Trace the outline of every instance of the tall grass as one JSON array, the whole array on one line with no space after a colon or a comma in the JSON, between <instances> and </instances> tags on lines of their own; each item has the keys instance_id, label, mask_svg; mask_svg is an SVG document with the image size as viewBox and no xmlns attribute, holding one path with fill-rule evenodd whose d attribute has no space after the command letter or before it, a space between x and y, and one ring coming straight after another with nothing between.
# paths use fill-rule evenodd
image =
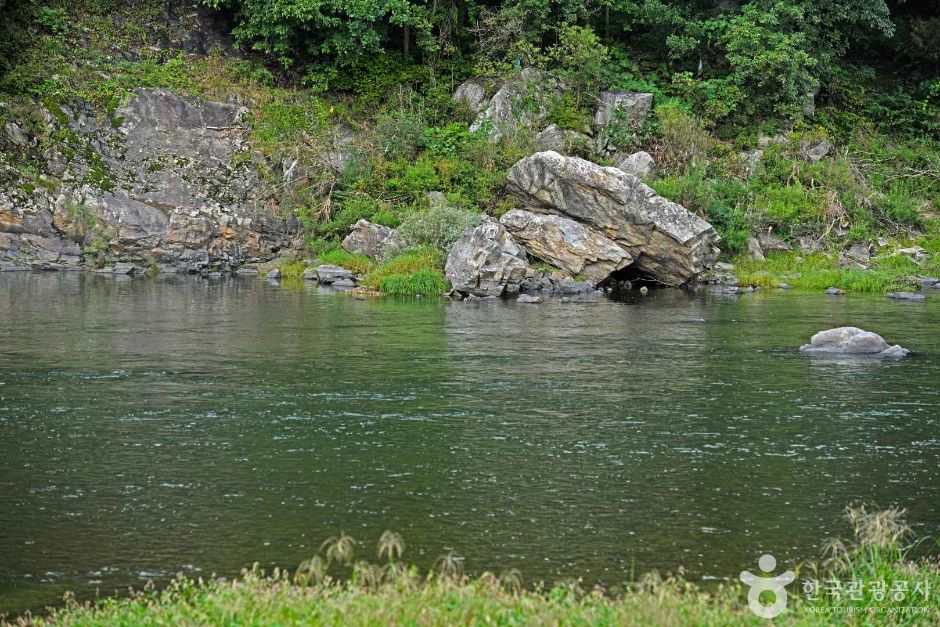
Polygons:
<instances>
[{"instance_id":1,"label":"tall grass","mask_svg":"<svg viewBox=\"0 0 940 627\"><path fill-rule=\"evenodd\" d=\"M70 602L33 622L42 625L213 625L217 624L284 625L314 624L335 625L767 625L748 610L745 587L735 583L703 588L676 576L661 577L653 571L619 589L583 589L577 581L524 589L520 572L511 570L498 575L488 572L473 578L464 573L464 559L452 552L440 557L433 570L423 573L401 561L406 547L400 534L384 532L376 545L378 564L355 558L361 544L345 533L330 538L292 574L276 568L269 576L255 566L234 580L194 581L180 576L163 591L136 594L126 599L107 599L96 605ZM911 543L911 532L901 509L874 510L857 506L846 509L846 518L853 527L853 541L829 541L825 560L800 565L796 570L804 585L791 584L788 609L773 622L784 625L851 624L940 624L940 568L935 557L914 559L915 547L930 548L924 543ZM851 582L860 582L861 596L806 595L806 582L816 580L845 591ZM909 592L899 601L893 592L903 582ZM928 594L920 597L913 590L917 583L927 584ZM875 584L886 585L887 594L880 597ZM28 616L17 622L30 623Z\"/></svg>"},{"instance_id":2,"label":"tall grass","mask_svg":"<svg viewBox=\"0 0 940 627\"><path fill-rule=\"evenodd\" d=\"M421 247L403 254L377 266L365 277L364 284L385 293L397 295L411 295L438 296L447 291L447 283L441 271L443 260L440 252L430 247Z\"/></svg>"}]
</instances>

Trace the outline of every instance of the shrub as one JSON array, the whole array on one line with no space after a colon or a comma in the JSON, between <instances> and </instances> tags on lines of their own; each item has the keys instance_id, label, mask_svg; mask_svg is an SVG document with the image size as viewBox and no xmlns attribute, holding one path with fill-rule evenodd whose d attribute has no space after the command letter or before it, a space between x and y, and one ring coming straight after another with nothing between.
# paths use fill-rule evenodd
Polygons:
<instances>
[{"instance_id":1,"label":"shrub","mask_svg":"<svg viewBox=\"0 0 940 627\"><path fill-rule=\"evenodd\" d=\"M665 105L657 107L655 112L658 129L658 141L654 151L657 164L663 170L682 171L702 162L716 142L702 124L692 113L677 105Z\"/></svg>"},{"instance_id":2,"label":"shrub","mask_svg":"<svg viewBox=\"0 0 940 627\"><path fill-rule=\"evenodd\" d=\"M432 201L428 208L416 211L406 216L402 221L398 229L409 246L427 246L431 247L443 255L447 254L450 249L466 228L474 226L478 223L480 218L478 214L465 210L442 200Z\"/></svg>"}]
</instances>

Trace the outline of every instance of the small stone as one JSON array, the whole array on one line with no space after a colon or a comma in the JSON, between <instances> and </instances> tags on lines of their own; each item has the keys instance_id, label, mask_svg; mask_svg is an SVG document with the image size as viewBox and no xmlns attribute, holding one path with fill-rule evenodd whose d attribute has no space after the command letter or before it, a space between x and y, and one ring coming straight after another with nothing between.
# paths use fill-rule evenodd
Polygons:
<instances>
[{"instance_id":1,"label":"small stone","mask_svg":"<svg viewBox=\"0 0 940 627\"><path fill-rule=\"evenodd\" d=\"M715 270L726 272L730 272L735 270L734 264L723 262L717 262L714 266Z\"/></svg>"},{"instance_id":2,"label":"small stone","mask_svg":"<svg viewBox=\"0 0 940 627\"><path fill-rule=\"evenodd\" d=\"M781 282L776 285L777 289L786 290L791 290L792 286L786 283Z\"/></svg>"},{"instance_id":3,"label":"small stone","mask_svg":"<svg viewBox=\"0 0 940 627\"><path fill-rule=\"evenodd\" d=\"M925 296L921 294L918 294L910 292L892 292L885 295L888 299L898 300L916 302L920 302L925 300Z\"/></svg>"},{"instance_id":4,"label":"small stone","mask_svg":"<svg viewBox=\"0 0 940 627\"><path fill-rule=\"evenodd\" d=\"M217 271L216 272L212 272L208 273L207 277L211 279L221 279L222 277L222 273Z\"/></svg>"},{"instance_id":5,"label":"small stone","mask_svg":"<svg viewBox=\"0 0 940 627\"><path fill-rule=\"evenodd\" d=\"M933 277L918 276L913 278L917 282L923 287L927 288L930 287L934 287L940 284L940 279Z\"/></svg>"},{"instance_id":6,"label":"small stone","mask_svg":"<svg viewBox=\"0 0 940 627\"><path fill-rule=\"evenodd\" d=\"M279 280L281 277L281 272L278 268L274 268L266 274L265 278L271 280Z\"/></svg>"},{"instance_id":7,"label":"small stone","mask_svg":"<svg viewBox=\"0 0 940 627\"><path fill-rule=\"evenodd\" d=\"M829 295L842 295L846 294L846 291L842 289L835 287L831 287L827 289L825 293Z\"/></svg>"},{"instance_id":8,"label":"small stone","mask_svg":"<svg viewBox=\"0 0 940 627\"><path fill-rule=\"evenodd\" d=\"M355 281L350 278L341 278L332 282L330 285L335 288L353 288L356 286Z\"/></svg>"},{"instance_id":9,"label":"small stone","mask_svg":"<svg viewBox=\"0 0 940 627\"><path fill-rule=\"evenodd\" d=\"M542 302L541 298L537 296L533 296L526 294L520 294L516 300L517 303L522 304L538 304Z\"/></svg>"},{"instance_id":10,"label":"small stone","mask_svg":"<svg viewBox=\"0 0 940 627\"><path fill-rule=\"evenodd\" d=\"M649 291L647 287L646 286L642 286L639 291L641 295L646 295L648 292Z\"/></svg>"}]
</instances>

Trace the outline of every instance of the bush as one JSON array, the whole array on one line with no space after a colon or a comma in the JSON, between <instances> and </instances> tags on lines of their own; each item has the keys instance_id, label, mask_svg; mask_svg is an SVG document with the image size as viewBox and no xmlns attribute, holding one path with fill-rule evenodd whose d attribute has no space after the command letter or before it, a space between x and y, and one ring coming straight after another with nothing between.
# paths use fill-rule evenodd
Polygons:
<instances>
[{"instance_id":1,"label":"bush","mask_svg":"<svg viewBox=\"0 0 940 627\"><path fill-rule=\"evenodd\" d=\"M460 237L464 230L477 224L480 218L478 214L462 209L441 199L431 201L430 207L416 211L406 216L402 221L398 229L409 246L429 246L443 255L447 254L454 243Z\"/></svg>"},{"instance_id":2,"label":"bush","mask_svg":"<svg viewBox=\"0 0 940 627\"><path fill-rule=\"evenodd\" d=\"M658 141L654 151L657 165L664 170L683 171L701 163L715 144L715 140L692 113L678 105L657 106L655 112L658 129Z\"/></svg>"}]
</instances>

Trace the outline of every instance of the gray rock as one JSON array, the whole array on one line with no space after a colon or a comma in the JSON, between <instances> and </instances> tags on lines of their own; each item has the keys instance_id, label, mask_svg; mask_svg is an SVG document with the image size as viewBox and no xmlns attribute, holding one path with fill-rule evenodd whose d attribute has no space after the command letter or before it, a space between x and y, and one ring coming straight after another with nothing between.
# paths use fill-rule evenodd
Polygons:
<instances>
[{"instance_id":1,"label":"gray rock","mask_svg":"<svg viewBox=\"0 0 940 627\"><path fill-rule=\"evenodd\" d=\"M385 257L387 251L398 251L404 247L404 238L395 230L389 227L372 223L361 218L342 242L343 249L350 253L362 255L374 259L380 259Z\"/></svg>"},{"instance_id":2,"label":"gray rock","mask_svg":"<svg viewBox=\"0 0 940 627\"><path fill-rule=\"evenodd\" d=\"M280 280L282 275L280 269L274 268L266 273L265 278L269 280Z\"/></svg>"},{"instance_id":3,"label":"gray rock","mask_svg":"<svg viewBox=\"0 0 940 627\"><path fill-rule=\"evenodd\" d=\"M114 265L113 270L113 274L128 275L132 275L136 274L138 269L132 264L128 263L120 262Z\"/></svg>"},{"instance_id":4,"label":"gray rock","mask_svg":"<svg viewBox=\"0 0 940 627\"><path fill-rule=\"evenodd\" d=\"M753 176L756 172L763 158L764 151L760 149L754 149L754 150L739 152L739 160L743 163L747 176Z\"/></svg>"},{"instance_id":5,"label":"gray rock","mask_svg":"<svg viewBox=\"0 0 940 627\"><path fill-rule=\"evenodd\" d=\"M304 281L318 281L318 276L316 268L309 268L309 267L304 270L303 277Z\"/></svg>"},{"instance_id":6,"label":"gray rock","mask_svg":"<svg viewBox=\"0 0 940 627\"><path fill-rule=\"evenodd\" d=\"M805 236L798 238L796 241L797 247L803 254L810 254L820 252L823 248L819 241L816 238Z\"/></svg>"},{"instance_id":7,"label":"gray rock","mask_svg":"<svg viewBox=\"0 0 940 627\"><path fill-rule=\"evenodd\" d=\"M652 110L653 94L628 91L604 91L600 94L594 122L596 128L607 126L613 118L615 110L621 108L626 110L630 119L636 122L642 122Z\"/></svg>"},{"instance_id":8,"label":"gray rock","mask_svg":"<svg viewBox=\"0 0 940 627\"><path fill-rule=\"evenodd\" d=\"M776 287L779 289L784 290L791 290L792 286L786 283L780 282L782 283L777 283Z\"/></svg>"},{"instance_id":9,"label":"gray rock","mask_svg":"<svg viewBox=\"0 0 940 627\"><path fill-rule=\"evenodd\" d=\"M473 114L478 114L486 107L487 103L486 89L484 84L475 79L470 79L457 87L451 98L456 102L463 101Z\"/></svg>"},{"instance_id":10,"label":"gray rock","mask_svg":"<svg viewBox=\"0 0 940 627\"><path fill-rule=\"evenodd\" d=\"M870 244L855 243L851 245L849 249L844 254L845 258L851 262L855 262L867 266L871 257L871 248Z\"/></svg>"},{"instance_id":11,"label":"gray rock","mask_svg":"<svg viewBox=\"0 0 940 627\"><path fill-rule=\"evenodd\" d=\"M534 145L540 150L552 150L561 154L569 154L586 152L591 143L591 139L584 134L571 129L559 129L554 123L537 134L533 139Z\"/></svg>"},{"instance_id":12,"label":"gray rock","mask_svg":"<svg viewBox=\"0 0 940 627\"><path fill-rule=\"evenodd\" d=\"M533 296L526 294L521 294L517 297L516 302L520 304L538 304L542 302L541 298L537 296Z\"/></svg>"},{"instance_id":13,"label":"gray rock","mask_svg":"<svg viewBox=\"0 0 940 627\"><path fill-rule=\"evenodd\" d=\"M909 292L905 292L895 292L887 293L886 297L890 299L915 302L920 302L925 300L925 295Z\"/></svg>"},{"instance_id":14,"label":"gray rock","mask_svg":"<svg viewBox=\"0 0 940 627\"><path fill-rule=\"evenodd\" d=\"M594 285L587 281L577 281L569 277L562 278L562 280L555 282L554 291L559 294L564 295L577 295L594 294L596 291Z\"/></svg>"},{"instance_id":15,"label":"gray rock","mask_svg":"<svg viewBox=\"0 0 940 627\"><path fill-rule=\"evenodd\" d=\"M634 258L633 268L638 275L646 276L666 285L682 285L712 265L719 251L714 247L719 238L710 224L657 194L636 177L615 168L604 167L576 157L565 157L551 151L537 153L519 161L510 170L507 187L533 212L567 216L606 236Z\"/></svg>"},{"instance_id":16,"label":"gray rock","mask_svg":"<svg viewBox=\"0 0 940 627\"><path fill-rule=\"evenodd\" d=\"M759 240L754 237L749 238L747 246L750 257L757 261L764 261L765 257Z\"/></svg>"},{"instance_id":17,"label":"gray rock","mask_svg":"<svg viewBox=\"0 0 940 627\"><path fill-rule=\"evenodd\" d=\"M40 187L29 194L21 192L21 173L0 166L0 230L78 244L79 251L49 262L48 247L18 236L16 244L0 252L0 261L77 265L84 246L94 243L109 261L117 257L139 267L155 265L163 272L205 272L208 267L230 271L250 259L271 259L277 251L288 250L300 242L301 226L297 219L280 219L274 209L280 184L273 188L261 177L242 122L246 109L236 105L183 97L165 89L140 89L110 114L75 96L52 106L61 110L46 113L50 131L60 132L60 145L44 149L45 170L62 181L56 192Z\"/></svg>"},{"instance_id":18,"label":"gray rock","mask_svg":"<svg viewBox=\"0 0 940 627\"><path fill-rule=\"evenodd\" d=\"M918 282L922 287L927 288L934 287L940 284L940 278L930 277L918 276L913 279Z\"/></svg>"},{"instance_id":19,"label":"gray rock","mask_svg":"<svg viewBox=\"0 0 940 627\"><path fill-rule=\"evenodd\" d=\"M499 296L508 291L518 291L521 283L525 278L528 267L526 253L501 223L488 221L476 227L466 229L451 249L445 267L445 276L456 291L477 296Z\"/></svg>"},{"instance_id":20,"label":"gray rock","mask_svg":"<svg viewBox=\"0 0 940 627\"><path fill-rule=\"evenodd\" d=\"M345 280L349 280L355 282L355 278L352 272L345 268L334 265L324 264L316 267L315 270L318 282L323 285L331 285L338 281Z\"/></svg>"},{"instance_id":21,"label":"gray rock","mask_svg":"<svg viewBox=\"0 0 940 627\"><path fill-rule=\"evenodd\" d=\"M652 156L648 152L641 151L632 154L622 159L614 159L615 167L625 172L639 177L643 177L649 175L655 166L655 162Z\"/></svg>"},{"instance_id":22,"label":"gray rock","mask_svg":"<svg viewBox=\"0 0 940 627\"><path fill-rule=\"evenodd\" d=\"M556 79L546 72L533 68L526 68L503 85L490 100L486 108L478 114L470 128L472 132L488 127L489 138L493 141L498 140L503 134L510 133L520 128L534 129L548 116L546 101L549 95L561 92L562 88Z\"/></svg>"},{"instance_id":23,"label":"gray rock","mask_svg":"<svg viewBox=\"0 0 940 627\"><path fill-rule=\"evenodd\" d=\"M354 280L350 278L341 278L331 282L330 286L334 288L353 288L357 285Z\"/></svg>"},{"instance_id":24,"label":"gray rock","mask_svg":"<svg viewBox=\"0 0 940 627\"><path fill-rule=\"evenodd\" d=\"M23 130L14 122L7 122L4 126L4 134L9 141L13 144L20 147L27 147L30 142L29 138Z\"/></svg>"},{"instance_id":25,"label":"gray rock","mask_svg":"<svg viewBox=\"0 0 940 627\"><path fill-rule=\"evenodd\" d=\"M870 355L880 357L896 358L905 356L910 352L897 345L891 346L879 335L854 327L841 327L819 332L811 338L811 343L800 347L801 352L809 354L849 354Z\"/></svg>"},{"instance_id":26,"label":"gray rock","mask_svg":"<svg viewBox=\"0 0 940 627\"><path fill-rule=\"evenodd\" d=\"M825 293L828 295L842 295L847 294L845 290L835 287L831 287L826 289Z\"/></svg>"},{"instance_id":27,"label":"gray rock","mask_svg":"<svg viewBox=\"0 0 940 627\"><path fill-rule=\"evenodd\" d=\"M813 144L804 144L802 148L802 154L804 159L813 163L818 162L826 156L827 156L834 146L829 140L823 140Z\"/></svg>"},{"instance_id":28,"label":"gray rock","mask_svg":"<svg viewBox=\"0 0 940 627\"><path fill-rule=\"evenodd\" d=\"M515 208L503 215L500 221L529 254L545 261L571 274L582 274L595 285L601 283L612 273L633 263L634 259L629 253L598 231L566 217L552 214L539 214Z\"/></svg>"},{"instance_id":29,"label":"gray rock","mask_svg":"<svg viewBox=\"0 0 940 627\"><path fill-rule=\"evenodd\" d=\"M730 263L722 262L718 262L714 264L714 268L718 271L727 272L733 272L735 269L735 265Z\"/></svg>"},{"instance_id":30,"label":"gray rock","mask_svg":"<svg viewBox=\"0 0 940 627\"><path fill-rule=\"evenodd\" d=\"M780 238L775 236L771 233L766 231L762 231L756 235L761 248L764 254L779 252L787 252L792 250L790 245Z\"/></svg>"}]
</instances>

